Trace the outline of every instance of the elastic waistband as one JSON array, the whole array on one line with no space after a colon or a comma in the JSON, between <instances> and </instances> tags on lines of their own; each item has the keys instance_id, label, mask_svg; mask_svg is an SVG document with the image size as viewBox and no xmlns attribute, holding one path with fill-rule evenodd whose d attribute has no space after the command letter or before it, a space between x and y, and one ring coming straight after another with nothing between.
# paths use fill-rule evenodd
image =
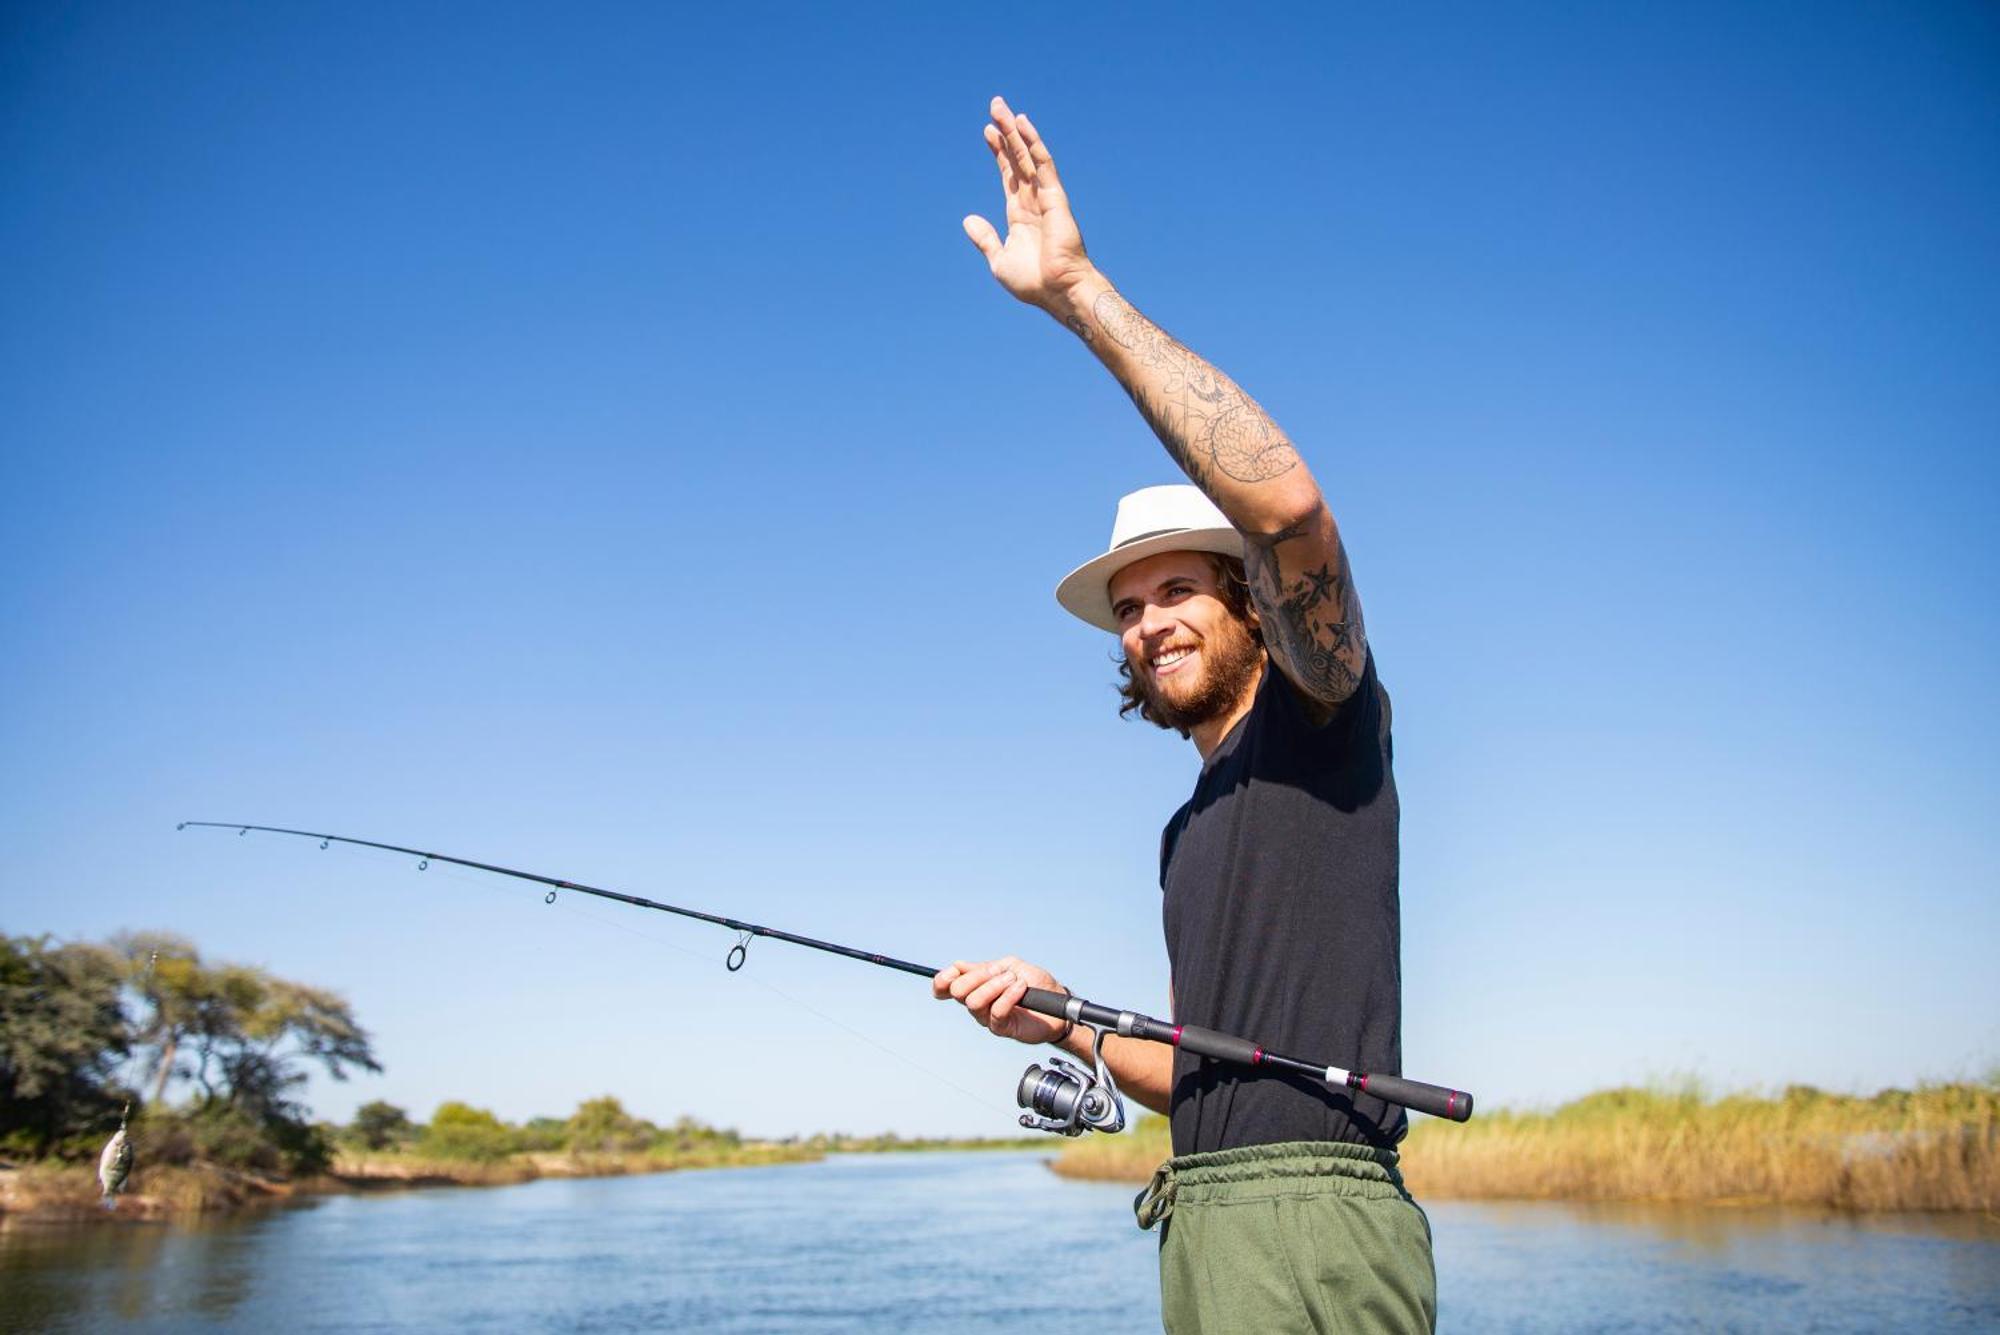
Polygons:
<instances>
[{"instance_id":1,"label":"elastic waistband","mask_svg":"<svg viewBox=\"0 0 2000 1335\"><path fill-rule=\"evenodd\" d=\"M1300 1192L1373 1198L1407 1198L1395 1152L1342 1142L1286 1142L1174 1157L1160 1165L1147 1188L1135 1198L1134 1208L1140 1228L1147 1229L1170 1216L1177 1206L1239 1201Z\"/></svg>"}]
</instances>

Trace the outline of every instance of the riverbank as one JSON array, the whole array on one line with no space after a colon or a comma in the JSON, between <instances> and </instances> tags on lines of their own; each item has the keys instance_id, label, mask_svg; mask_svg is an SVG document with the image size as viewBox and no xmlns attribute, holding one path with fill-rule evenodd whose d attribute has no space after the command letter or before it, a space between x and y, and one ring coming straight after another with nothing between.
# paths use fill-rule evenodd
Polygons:
<instances>
[{"instance_id":1,"label":"riverbank","mask_svg":"<svg viewBox=\"0 0 2000 1335\"><path fill-rule=\"evenodd\" d=\"M1710 1098L1697 1091L1612 1089L1545 1112L1484 1111L1464 1125L1419 1118L1402 1148L1402 1170L1412 1192L1421 1198L1797 1205L1848 1211L2000 1211L2000 1083L1932 1085L1856 1098L1797 1086L1774 1097L1744 1095ZM1170 1152L1165 1119L1150 1116L1127 1136L1090 1138L1071 1146L1051 1165L1057 1173L1073 1178L1143 1182Z\"/></svg>"},{"instance_id":2,"label":"riverbank","mask_svg":"<svg viewBox=\"0 0 2000 1335\"><path fill-rule=\"evenodd\" d=\"M482 1160L442 1157L406 1150L371 1152L343 1149L336 1154L327 1173L293 1179L242 1171L205 1161L138 1167L113 1211L103 1209L94 1168L86 1164L43 1162L0 1166L0 1218L46 1221L143 1220L254 1210L307 1196L452 1186L467 1187L512 1185L548 1178L591 1178L819 1161L831 1154L1046 1148L1046 1141L1014 1138L916 1140L885 1137L816 1136L806 1140L723 1142L629 1152L523 1152Z\"/></svg>"},{"instance_id":3,"label":"riverbank","mask_svg":"<svg viewBox=\"0 0 2000 1335\"><path fill-rule=\"evenodd\" d=\"M145 1172L142 1185L136 1174L130 1191L120 1196L113 1211L103 1208L94 1167L82 1163L36 1162L0 1168L0 1221L31 1220L41 1222L103 1220L112 1221L154 1220L171 1216L247 1210L279 1203L316 1189L345 1189L326 1178L292 1180L237 1170L209 1162L161 1165Z\"/></svg>"}]
</instances>

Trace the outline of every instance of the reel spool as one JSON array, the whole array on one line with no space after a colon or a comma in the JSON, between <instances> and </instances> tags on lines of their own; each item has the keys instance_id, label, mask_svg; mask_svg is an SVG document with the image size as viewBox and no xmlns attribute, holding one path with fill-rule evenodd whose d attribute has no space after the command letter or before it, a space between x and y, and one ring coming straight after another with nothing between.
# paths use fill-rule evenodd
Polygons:
<instances>
[{"instance_id":1,"label":"reel spool","mask_svg":"<svg viewBox=\"0 0 2000 1335\"><path fill-rule=\"evenodd\" d=\"M1023 1127L1074 1137L1090 1130L1115 1133L1125 1126L1125 1108L1114 1079L1103 1061L1104 1030L1093 1028L1094 1071L1087 1071L1062 1057L1052 1057L1047 1067L1031 1063L1017 1086L1017 1106L1031 1110L1018 1118Z\"/></svg>"}]
</instances>

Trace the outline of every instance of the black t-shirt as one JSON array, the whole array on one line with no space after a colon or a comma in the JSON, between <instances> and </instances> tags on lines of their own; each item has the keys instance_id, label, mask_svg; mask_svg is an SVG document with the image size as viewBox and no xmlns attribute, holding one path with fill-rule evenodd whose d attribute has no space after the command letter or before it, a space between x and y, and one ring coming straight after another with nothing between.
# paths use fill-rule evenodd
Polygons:
<instances>
[{"instance_id":1,"label":"black t-shirt","mask_svg":"<svg viewBox=\"0 0 2000 1335\"><path fill-rule=\"evenodd\" d=\"M1165 931L1175 997L1175 1020L1239 1035L1285 1056L1367 1072L1400 1074L1399 803L1393 779L1389 697L1379 683L1371 653L1357 690L1323 726L1313 727L1295 686L1268 665L1252 708L1205 761L1193 795L1166 826L1161 849ZM1335 1090L1304 1077L1253 1071L1176 1052L1170 1108L1174 1153L1185 1154L1288 1141L1344 1141L1391 1147L1407 1129L1403 1110L1357 1091Z\"/></svg>"}]
</instances>

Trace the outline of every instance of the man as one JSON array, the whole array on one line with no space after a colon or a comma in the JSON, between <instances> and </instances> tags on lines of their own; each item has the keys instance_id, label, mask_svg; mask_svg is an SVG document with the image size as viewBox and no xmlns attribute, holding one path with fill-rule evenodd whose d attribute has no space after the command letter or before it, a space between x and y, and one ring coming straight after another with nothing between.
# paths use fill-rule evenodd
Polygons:
<instances>
[{"instance_id":1,"label":"man","mask_svg":"<svg viewBox=\"0 0 2000 1335\"><path fill-rule=\"evenodd\" d=\"M1193 486L1147 488L1121 501L1110 550L1079 567L1057 589L1065 609L1121 637L1126 710L1191 738L1203 762L1193 797L1168 823L1161 853L1175 1021L1253 1036L1276 1051L1318 1053L1361 1070L1400 1071L1398 804L1392 777L1389 700L1378 682L1339 532L1317 485L1280 428L1232 380L1136 311L1089 259L1050 153L1033 124L995 97L984 136L1001 172L1007 232L974 215L963 226L1006 291L1064 323L1117 379ZM1399 1108L1310 1081L1228 1068L1154 1043L1108 1038L1105 1057L1126 1094L1171 1118L1174 1155L1139 1202L1141 1224L1162 1223L1162 1312L1169 1331L1410 1330L1434 1325L1434 1278L1427 1221L1402 1187L1394 1150L1406 1127ZM1028 1043L1054 1042L1087 1059L1088 1034L1018 1006L1028 986L1064 990L1048 972L1012 957L945 968L933 985L994 1033Z\"/></svg>"}]
</instances>

